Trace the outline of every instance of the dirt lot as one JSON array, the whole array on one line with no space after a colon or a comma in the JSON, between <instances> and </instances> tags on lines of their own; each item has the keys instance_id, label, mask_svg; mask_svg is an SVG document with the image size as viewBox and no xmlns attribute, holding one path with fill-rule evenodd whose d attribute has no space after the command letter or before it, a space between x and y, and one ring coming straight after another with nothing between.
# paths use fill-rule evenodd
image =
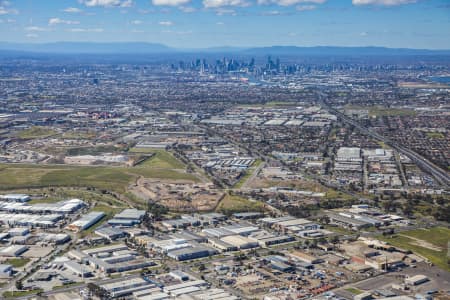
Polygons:
<instances>
[{"instance_id":1,"label":"dirt lot","mask_svg":"<svg viewBox=\"0 0 450 300\"><path fill-rule=\"evenodd\" d=\"M144 199L152 199L167 207L173 211L209 211L214 209L224 194L222 191L211 189L211 184L196 184L189 181L184 181L180 180L173 182L168 182L160 180L156 180L140 178L135 186L131 187L131 192L138 197Z\"/></svg>"}]
</instances>

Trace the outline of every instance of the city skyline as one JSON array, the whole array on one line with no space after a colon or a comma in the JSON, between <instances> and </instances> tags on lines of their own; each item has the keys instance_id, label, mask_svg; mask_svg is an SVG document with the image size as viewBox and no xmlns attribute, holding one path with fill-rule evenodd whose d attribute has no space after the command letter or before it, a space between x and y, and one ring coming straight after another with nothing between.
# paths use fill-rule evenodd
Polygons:
<instances>
[{"instance_id":1,"label":"city skyline","mask_svg":"<svg viewBox=\"0 0 450 300\"><path fill-rule=\"evenodd\" d=\"M312 46L378 46L396 48L450 49L450 42L447 37L450 36L450 6L444 1L380 0L348 0L343 1L321 0L262 0L256 1L234 0L156 0L150 1L126 0L33 1L0 1L0 29L2 42L27 43L47 43L63 41L80 42L139 42L160 43L176 48L202 48L228 46L237 47L255 47L277 45Z\"/></svg>"}]
</instances>

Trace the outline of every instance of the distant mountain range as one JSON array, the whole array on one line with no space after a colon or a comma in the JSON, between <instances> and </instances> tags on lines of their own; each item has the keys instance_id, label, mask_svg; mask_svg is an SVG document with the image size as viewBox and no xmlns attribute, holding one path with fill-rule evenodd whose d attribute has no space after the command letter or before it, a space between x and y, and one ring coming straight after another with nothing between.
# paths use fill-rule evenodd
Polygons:
<instances>
[{"instance_id":1,"label":"distant mountain range","mask_svg":"<svg viewBox=\"0 0 450 300\"><path fill-rule=\"evenodd\" d=\"M156 43L134 42L120 42L102 43L76 42L34 43L14 43L0 42L0 51L7 52L22 52L45 53L72 54L171 54L194 53L227 53L247 55L281 55L288 56L292 55L313 56L403 56L426 55L439 55L450 56L450 50L436 50L380 47L346 47L324 46L309 47L287 46L253 47L246 48L234 47L221 47L194 49L186 49L172 48L165 45Z\"/></svg>"}]
</instances>

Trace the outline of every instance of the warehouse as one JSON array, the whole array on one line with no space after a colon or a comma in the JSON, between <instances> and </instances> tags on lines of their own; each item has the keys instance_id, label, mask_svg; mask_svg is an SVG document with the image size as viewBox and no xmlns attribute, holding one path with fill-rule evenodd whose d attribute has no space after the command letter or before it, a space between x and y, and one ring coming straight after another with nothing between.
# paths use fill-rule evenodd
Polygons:
<instances>
[{"instance_id":1,"label":"warehouse","mask_svg":"<svg viewBox=\"0 0 450 300\"><path fill-rule=\"evenodd\" d=\"M151 246L158 251L162 253L166 253L170 251L178 250L191 247L193 246L189 243L188 243L183 239L168 239L164 240L161 240L153 242Z\"/></svg>"},{"instance_id":2,"label":"warehouse","mask_svg":"<svg viewBox=\"0 0 450 300\"><path fill-rule=\"evenodd\" d=\"M225 242L219 239L215 238L208 238L208 242L214 247L221 251L221 252L236 251L238 250L238 247L235 246Z\"/></svg>"},{"instance_id":3,"label":"warehouse","mask_svg":"<svg viewBox=\"0 0 450 300\"><path fill-rule=\"evenodd\" d=\"M113 272L122 272L136 270L154 266L156 265L156 263L147 259L141 258L143 259L136 259L129 261L111 265L113 269Z\"/></svg>"},{"instance_id":4,"label":"warehouse","mask_svg":"<svg viewBox=\"0 0 450 300\"><path fill-rule=\"evenodd\" d=\"M247 236L252 233L260 230L258 229L260 228L253 226L245 226L237 224L233 225L231 225L223 227L222 228L231 232L242 236Z\"/></svg>"},{"instance_id":5,"label":"warehouse","mask_svg":"<svg viewBox=\"0 0 450 300\"><path fill-rule=\"evenodd\" d=\"M194 281L183 282L183 283L167 286L166 286L163 288L165 292L172 294L175 291L179 290L183 290L187 288L193 287L197 287L197 288L206 286L209 284L203 280L192 280Z\"/></svg>"},{"instance_id":6,"label":"warehouse","mask_svg":"<svg viewBox=\"0 0 450 300\"><path fill-rule=\"evenodd\" d=\"M174 219L170 220L165 220L160 223L169 230L171 230L179 228L185 228L192 225L190 221L191 220L177 219Z\"/></svg>"},{"instance_id":7,"label":"warehouse","mask_svg":"<svg viewBox=\"0 0 450 300\"><path fill-rule=\"evenodd\" d=\"M94 233L111 241L121 238L125 237L126 235L126 233L120 229L107 227L101 227L103 228L96 229Z\"/></svg>"},{"instance_id":8,"label":"warehouse","mask_svg":"<svg viewBox=\"0 0 450 300\"><path fill-rule=\"evenodd\" d=\"M88 228L92 226L99 221L105 216L105 212L95 212L95 211L87 214L82 217L78 220L67 226L69 227L66 227L70 230L77 232L88 229Z\"/></svg>"},{"instance_id":9,"label":"warehouse","mask_svg":"<svg viewBox=\"0 0 450 300\"><path fill-rule=\"evenodd\" d=\"M8 264L0 264L0 278L6 278L11 276L12 274L12 266Z\"/></svg>"},{"instance_id":10,"label":"warehouse","mask_svg":"<svg viewBox=\"0 0 450 300\"><path fill-rule=\"evenodd\" d=\"M146 289L134 292L133 291L133 295L134 299L146 299L148 298L144 296L153 296L162 292L162 289L154 284L150 285L146 288ZM166 293L167 297L170 297L167 295Z\"/></svg>"},{"instance_id":11,"label":"warehouse","mask_svg":"<svg viewBox=\"0 0 450 300\"><path fill-rule=\"evenodd\" d=\"M228 236L221 238L221 241L232 245L238 248L239 249L246 249L255 248L259 247L259 246L258 242L252 240L246 237L245 237L238 235L231 235L233 236Z\"/></svg>"},{"instance_id":12,"label":"warehouse","mask_svg":"<svg viewBox=\"0 0 450 300\"><path fill-rule=\"evenodd\" d=\"M307 253L299 251L294 251L289 254L289 255L294 258L306 262L310 264L315 264L323 262L323 260Z\"/></svg>"},{"instance_id":13,"label":"warehouse","mask_svg":"<svg viewBox=\"0 0 450 300\"><path fill-rule=\"evenodd\" d=\"M138 291L147 289L154 285L148 282L143 279L138 277L124 281L115 282L113 283L107 283L100 286L110 293L111 297L115 298L131 294Z\"/></svg>"},{"instance_id":14,"label":"warehouse","mask_svg":"<svg viewBox=\"0 0 450 300\"><path fill-rule=\"evenodd\" d=\"M238 213L234 213L233 216L234 218L239 219L247 220L250 219L256 219L260 218L265 215L264 214L260 212L242 212Z\"/></svg>"},{"instance_id":15,"label":"warehouse","mask_svg":"<svg viewBox=\"0 0 450 300\"><path fill-rule=\"evenodd\" d=\"M104 263L115 264L130 261L135 259L135 255L129 254L124 254L122 255L116 255L109 257L103 259Z\"/></svg>"},{"instance_id":16,"label":"warehouse","mask_svg":"<svg viewBox=\"0 0 450 300\"><path fill-rule=\"evenodd\" d=\"M0 256L17 257L21 255L29 249L27 246L15 245L11 245L0 250Z\"/></svg>"},{"instance_id":17,"label":"warehouse","mask_svg":"<svg viewBox=\"0 0 450 300\"><path fill-rule=\"evenodd\" d=\"M61 214L52 214L40 215L34 214L36 215L21 213L4 213L0 212L0 221L10 226L32 226L39 227L43 228L54 227L59 220L63 219L64 216Z\"/></svg>"},{"instance_id":18,"label":"warehouse","mask_svg":"<svg viewBox=\"0 0 450 300\"><path fill-rule=\"evenodd\" d=\"M178 270L174 270L169 273L169 275L176 279L180 280L181 281L185 281L189 280L189 275L182 271Z\"/></svg>"},{"instance_id":19,"label":"warehouse","mask_svg":"<svg viewBox=\"0 0 450 300\"><path fill-rule=\"evenodd\" d=\"M15 202L27 202L31 200L30 196L25 194L8 194L6 195L0 195L0 200L4 201Z\"/></svg>"},{"instance_id":20,"label":"warehouse","mask_svg":"<svg viewBox=\"0 0 450 300\"><path fill-rule=\"evenodd\" d=\"M29 228L25 227L16 227L8 230L9 235L13 237L18 236L25 236L29 234L30 232Z\"/></svg>"},{"instance_id":21,"label":"warehouse","mask_svg":"<svg viewBox=\"0 0 450 300\"><path fill-rule=\"evenodd\" d=\"M372 224L359 219L349 217L338 214L328 214L328 216L331 222L332 223L342 227L351 229L355 230L359 230L365 228L371 227L373 225Z\"/></svg>"},{"instance_id":22,"label":"warehouse","mask_svg":"<svg viewBox=\"0 0 450 300\"><path fill-rule=\"evenodd\" d=\"M59 245L59 244L63 244L71 240L71 239L70 235L62 233L58 234L48 233L42 233L40 236L41 240L45 242L52 243Z\"/></svg>"},{"instance_id":23,"label":"warehouse","mask_svg":"<svg viewBox=\"0 0 450 300\"><path fill-rule=\"evenodd\" d=\"M207 257L215 253L215 250L206 247L196 246L198 247L194 247L188 248L175 250L168 252L168 256L179 261L189 260L194 259L205 257Z\"/></svg>"},{"instance_id":24,"label":"warehouse","mask_svg":"<svg viewBox=\"0 0 450 300\"><path fill-rule=\"evenodd\" d=\"M203 291L193 294L190 295L193 300L238 300L239 298L222 289L215 288L213 289L203 290Z\"/></svg>"},{"instance_id":25,"label":"warehouse","mask_svg":"<svg viewBox=\"0 0 450 300\"><path fill-rule=\"evenodd\" d=\"M66 261L64 264L64 265L67 269L71 271L75 274L81 277L88 277L92 275L91 271L89 269L86 265L82 265L76 262L72 261Z\"/></svg>"},{"instance_id":26,"label":"warehouse","mask_svg":"<svg viewBox=\"0 0 450 300\"><path fill-rule=\"evenodd\" d=\"M201 236L190 231L184 230L184 231L177 233L172 234L171 236L176 239L182 239L186 241L187 242L191 242L202 243L207 242L207 238L203 236Z\"/></svg>"},{"instance_id":27,"label":"warehouse","mask_svg":"<svg viewBox=\"0 0 450 300\"><path fill-rule=\"evenodd\" d=\"M163 300L170 299L170 297L167 293L161 292L156 292L156 291L148 295L136 296L136 299L141 300Z\"/></svg>"},{"instance_id":28,"label":"warehouse","mask_svg":"<svg viewBox=\"0 0 450 300\"><path fill-rule=\"evenodd\" d=\"M138 224L140 224L145 215L145 211L144 210L132 209L126 209L121 212L120 213L115 215L113 219L108 222L112 225L119 226L117 225L121 224L124 226L132 226Z\"/></svg>"},{"instance_id":29,"label":"warehouse","mask_svg":"<svg viewBox=\"0 0 450 300\"><path fill-rule=\"evenodd\" d=\"M277 236L272 234L265 231L260 231L254 233L249 236L249 239L256 241L261 247L265 247L273 245L295 241L295 238L290 236L285 235L281 235Z\"/></svg>"},{"instance_id":30,"label":"warehouse","mask_svg":"<svg viewBox=\"0 0 450 300\"><path fill-rule=\"evenodd\" d=\"M61 214L67 214L72 213L86 205L82 200L78 199L72 199L53 203L47 203L29 204L21 202L0 202L0 210L4 211L13 212L18 212L36 214L46 214L50 213Z\"/></svg>"},{"instance_id":31,"label":"warehouse","mask_svg":"<svg viewBox=\"0 0 450 300\"><path fill-rule=\"evenodd\" d=\"M128 247L126 245L122 244L115 244L117 245L112 245L103 247L88 249L82 251L85 253L85 254L93 256L100 253L112 253L116 251L127 250L128 250Z\"/></svg>"},{"instance_id":32,"label":"warehouse","mask_svg":"<svg viewBox=\"0 0 450 300\"><path fill-rule=\"evenodd\" d=\"M295 217L289 216L281 216L283 217L279 217L275 218L271 217L264 218L259 220L263 226L270 227L272 227L274 224L282 222L296 219Z\"/></svg>"},{"instance_id":33,"label":"warehouse","mask_svg":"<svg viewBox=\"0 0 450 300\"><path fill-rule=\"evenodd\" d=\"M231 235L235 234L229 230L226 229L222 227L220 228L211 228L203 229L202 232L209 237L220 238Z\"/></svg>"},{"instance_id":34,"label":"warehouse","mask_svg":"<svg viewBox=\"0 0 450 300\"><path fill-rule=\"evenodd\" d=\"M429 281L428 277L424 275L416 275L405 279L405 284L412 285L414 286L419 285L428 281Z\"/></svg>"},{"instance_id":35,"label":"warehouse","mask_svg":"<svg viewBox=\"0 0 450 300\"><path fill-rule=\"evenodd\" d=\"M215 212L211 213L202 214L200 217L205 225L215 224L219 224L218 223L226 220L227 218L224 214L218 213L213 213Z\"/></svg>"},{"instance_id":36,"label":"warehouse","mask_svg":"<svg viewBox=\"0 0 450 300\"><path fill-rule=\"evenodd\" d=\"M108 225L112 226L113 227L132 227L136 224L134 220L119 219L115 219L115 218L107 221Z\"/></svg>"}]
</instances>

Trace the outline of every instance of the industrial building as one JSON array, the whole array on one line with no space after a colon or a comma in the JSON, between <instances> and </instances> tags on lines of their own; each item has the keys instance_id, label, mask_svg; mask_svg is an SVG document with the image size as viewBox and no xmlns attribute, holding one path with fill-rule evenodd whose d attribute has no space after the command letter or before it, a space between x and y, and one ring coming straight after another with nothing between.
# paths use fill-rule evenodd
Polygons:
<instances>
[{"instance_id":1,"label":"industrial building","mask_svg":"<svg viewBox=\"0 0 450 300\"><path fill-rule=\"evenodd\" d=\"M107 227L104 227L96 229L94 233L111 241L127 236L127 233L120 229L116 228Z\"/></svg>"},{"instance_id":2,"label":"industrial building","mask_svg":"<svg viewBox=\"0 0 450 300\"><path fill-rule=\"evenodd\" d=\"M259 232L255 232L248 236L249 239L255 241L262 247L268 247L268 246L280 244L295 241L295 238L291 236L285 235L275 235L265 231L257 231Z\"/></svg>"},{"instance_id":3,"label":"industrial building","mask_svg":"<svg viewBox=\"0 0 450 300\"><path fill-rule=\"evenodd\" d=\"M92 273L87 265L83 265L74 261L66 261L68 262L64 262L64 266L75 274L81 277L87 277L91 276Z\"/></svg>"},{"instance_id":4,"label":"industrial building","mask_svg":"<svg viewBox=\"0 0 450 300\"><path fill-rule=\"evenodd\" d=\"M419 274L405 279L405 284L406 284L414 286L419 285L428 281L429 281L429 278L427 276Z\"/></svg>"},{"instance_id":5,"label":"industrial building","mask_svg":"<svg viewBox=\"0 0 450 300\"><path fill-rule=\"evenodd\" d=\"M134 278L124 281L122 281L111 283L104 284L100 286L104 289L114 298L120 297L132 294L134 292L142 290L147 289L154 286L153 284L141 278Z\"/></svg>"},{"instance_id":6,"label":"industrial building","mask_svg":"<svg viewBox=\"0 0 450 300\"><path fill-rule=\"evenodd\" d=\"M194 259L205 257L207 257L216 253L216 252L218 252L211 248L200 246L194 246L196 247L192 247L181 249L170 251L167 254L169 257L179 261L182 261Z\"/></svg>"},{"instance_id":7,"label":"industrial building","mask_svg":"<svg viewBox=\"0 0 450 300\"><path fill-rule=\"evenodd\" d=\"M25 194L9 194L5 195L0 195L0 201L17 202L27 202L31 200L30 196Z\"/></svg>"},{"instance_id":8,"label":"industrial building","mask_svg":"<svg viewBox=\"0 0 450 300\"><path fill-rule=\"evenodd\" d=\"M77 232L88 229L88 228L92 226L99 221L105 216L105 212L95 212L95 211L87 214L83 216L78 220L74 222L67 226L67 229Z\"/></svg>"},{"instance_id":9,"label":"industrial building","mask_svg":"<svg viewBox=\"0 0 450 300\"><path fill-rule=\"evenodd\" d=\"M0 264L0 278L7 278L11 276L12 274L12 266L8 264Z\"/></svg>"},{"instance_id":10,"label":"industrial building","mask_svg":"<svg viewBox=\"0 0 450 300\"><path fill-rule=\"evenodd\" d=\"M29 249L27 246L19 245L12 245L1 249L0 252L0 256L17 257L21 255Z\"/></svg>"},{"instance_id":11,"label":"industrial building","mask_svg":"<svg viewBox=\"0 0 450 300\"><path fill-rule=\"evenodd\" d=\"M72 213L86 205L83 200L77 199L72 199L53 203L45 203L29 204L21 202L0 202L0 211L13 212L19 213L38 214L67 214Z\"/></svg>"},{"instance_id":12,"label":"industrial building","mask_svg":"<svg viewBox=\"0 0 450 300\"><path fill-rule=\"evenodd\" d=\"M132 209L126 209L121 212L115 215L113 219L109 220L108 223L112 226L133 226L141 223L143 218L144 218L146 212L144 210Z\"/></svg>"},{"instance_id":13,"label":"industrial building","mask_svg":"<svg viewBox=\"0 0 450 300\"><path fill-rule=\"evenodd\" d=\"M62 220L65 216L62 214L47 214L43 215L26 213L12 213L0 212L0 223L3 223L9 226L31 226L43 228L55 227L58 221Z\"/></svg>"},{"instance_id":14,"label":"industrial building","mask_svg":"<svg viewBox=\"0 0 450 300\"><path fill-rule=\"evenodd\" d=\"M220 239L222 241L238 248L239 249L248 249L255 248L259 247L259 246L258 242L253 240L249 238L238 235L230 235L232 236L227 236Z\"/></svg>"}]
</instances>

